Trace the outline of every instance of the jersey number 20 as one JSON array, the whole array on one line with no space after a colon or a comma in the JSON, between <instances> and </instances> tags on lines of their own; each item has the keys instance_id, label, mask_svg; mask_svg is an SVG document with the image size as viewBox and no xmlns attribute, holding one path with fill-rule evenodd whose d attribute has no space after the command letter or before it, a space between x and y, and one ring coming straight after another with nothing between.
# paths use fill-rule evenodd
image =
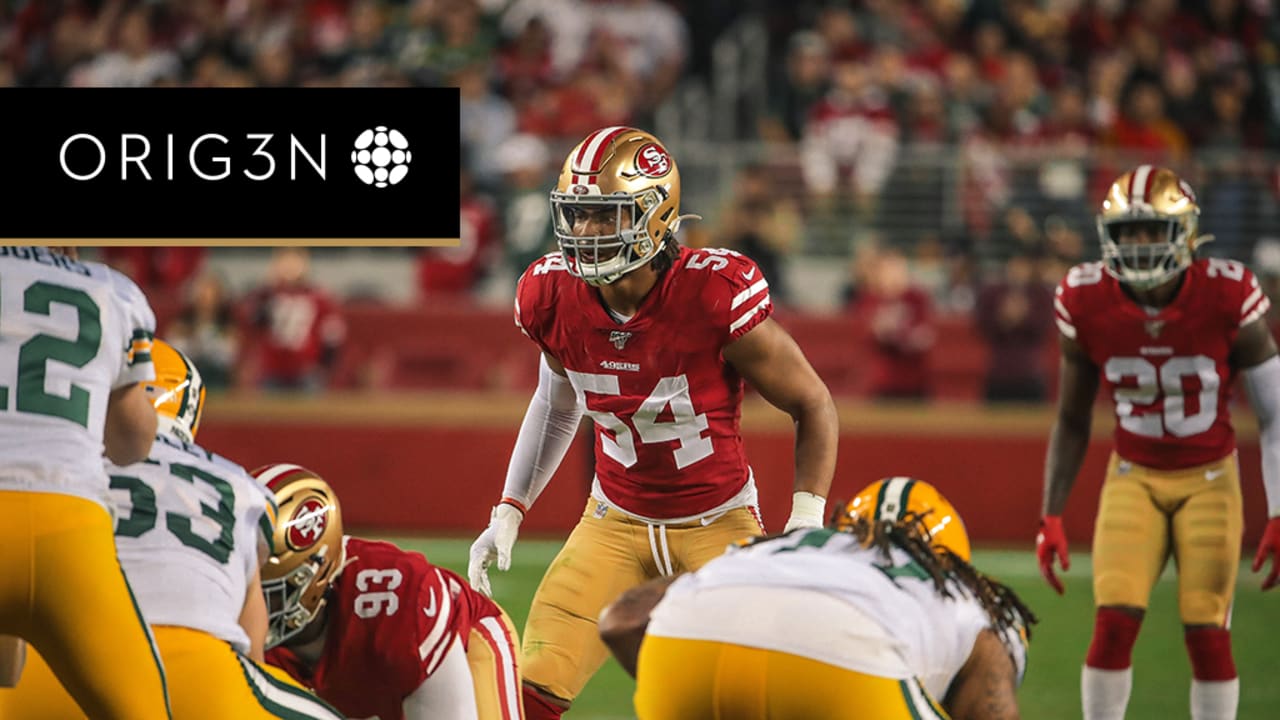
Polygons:
<instances>
[{"instance_id":1,"label":"jersey number 20","mask_svg":"<svg viewBox=\"0 0 1280 720\"><path fill-rule=\"evenodd\" d=\"M1146 437L1159 438L1166 432L1177 437L1189 437L1206 431L1212 426L1217 414L1217 397L1220 381L1214 361L1207 356L1171 357L1158 367L1143 357L1113 357L1106 362L1105 371L1108 381L1117 385L1126 377L1136 378L1136 387L1115 387L1114 398L1120 425L1129 432ZM1183 377L1196 376L1200 381L1199 410L1188 416L1183 389ZM1133 414L1135 405L1151 405L1162 398L1160 413Z\"/></svg>"}]
</instances>

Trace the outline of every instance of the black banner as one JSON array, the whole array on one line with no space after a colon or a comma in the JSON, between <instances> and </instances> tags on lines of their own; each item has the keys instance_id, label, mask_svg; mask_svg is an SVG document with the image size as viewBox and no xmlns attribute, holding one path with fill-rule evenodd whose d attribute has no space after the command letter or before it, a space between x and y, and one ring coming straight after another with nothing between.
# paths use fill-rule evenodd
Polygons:
<instances>
[{"instance_id":1,"label":"black banner","mask_svg":"<svg viewBox=\"0 0 1280 720\"><path fill-rule=\"evenodd\" d=\"M0 237L46 239L210 239L348 240L351 244L377 245L379 240L455 241L459 234L459 97L455 88L78 88L0 89L0 128L10 141L3 158L9 180L2 194L5 210Z\"/></svg>"}]
</instances>

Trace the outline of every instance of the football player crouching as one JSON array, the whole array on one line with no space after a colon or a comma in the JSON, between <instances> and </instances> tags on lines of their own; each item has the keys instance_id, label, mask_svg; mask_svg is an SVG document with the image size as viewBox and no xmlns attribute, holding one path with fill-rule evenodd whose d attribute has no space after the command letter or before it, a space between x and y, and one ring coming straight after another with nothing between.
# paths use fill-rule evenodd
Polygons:
<instances>
[{"instance_id":1,"label":"football player crouching","mask_svg":"<svg viewBox=\"0 0 1280 720\"><path fill-rule=\"evenodd\" d=\"M254 470L254 476L274 493L282 520L276 530L273 557L263 569L263 587L267 600L269 623L266 658L350 717L376 717L382 720L523 720L517 634L504 610L453 572L432 564L420 553L405 551L390 543L344 536L340 504L334 490L316 473L294 464L273 464Z\"/></svg>"},{"instance_id":2,"label":"football player crouching","mask_svg":"<svg viewBox=\"0 0 1280 720\"><path fill-rule=\"evenodd\" d=\"M276 676L257 663L262 660L268 620L258 571L269 556L276 515L273 497L240 466L194 443L206 395L199 372L184 354L157 338L151 349L156 378L143 386L158 415L158 430L148 458L130 466L106 465L115 504L117 554L141 614L150 626L163 666L172 718L183 720L306 718L340 720L341 715L296 683ZM87 717L61 685L44 659L32 649L16 690L0 692L0 716L8 720L68 720Z\"/></svg>"},{"instance_id":3,"label":"football player crouching","mask_svg":"<svg viewBox=\"0 0 1280 720\"><path fill-rule=\"evenodd\" d=\"M894 477L875 482L844 507L826 528L811 528L742 541L695 572L656 580L626 592L600 616L601 636L636 680L635 709L640 720L682 719L700 717L768 717L783 720L814 718L885 720L1011 720L1019 717L1015 695L1025 669L1028 626L1037 620L1012 591L970 566L968 537L957 511L932 485L910 478Z\"/></svg>"}]
</instances>

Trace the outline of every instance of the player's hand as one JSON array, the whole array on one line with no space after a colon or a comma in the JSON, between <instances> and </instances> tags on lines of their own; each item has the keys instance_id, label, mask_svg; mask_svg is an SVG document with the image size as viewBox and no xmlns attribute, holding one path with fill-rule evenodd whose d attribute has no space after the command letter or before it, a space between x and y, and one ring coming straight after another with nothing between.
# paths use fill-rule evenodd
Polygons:
<instances>
[{"instance_id":1,"label":"player's hand","mask_svg":"<svg viewBox=\"0 0 1280 720\"><path fill-rule=\"evenodd\" d=\"M1265 528L1252 568L1253 572L1259 572L1264 566L1269 555L1272 561L1271 571L1264 580L1261 587L1264 591L1275 587L1280 581L1280 516L1270 518Z\"/></svg>"},{"instance_id":2,"label":"player's hand","mask_svg":"<svg viewBox=\"0 0 1280 720\"><path fill-rule=\"evenodd\" d=\"M468 569L469 583L477 590L488 596L492 595L487 569L496 559L498 570L505 571L510 569L512 549L517 538L519 525L523 518L523 513L513 505L503 502L493 508L489 525L471 546Z\"/></svg>"},{"instance_id":3,"label":"player's hand","mask_svg":"<svg viewBox=\"0 0 1280 720\"><path fill-rule=\"evenodd\" d=\"M1044 516L1041 521L1040 529L1036 539L1036 552L1041 572L1045 579L1060 595L1064 594L1064 585L1056 575L1053 564L1053 560L1056 555L1064 571L1069 569L1068 543L1060 516Z\"/></svg>"},{"instance_id":4,"label":"player's hand","mask_svg":"<svg viewBox=\"0 0 1280 720\"><path fill-rule=\"evenodd\" d=\"M797 528L820 528L824 526L825 504L825 498L816 494L804 491L796 491L793 495L792 512L784 528L785 533Z\"/></svg>"}]
</instances>

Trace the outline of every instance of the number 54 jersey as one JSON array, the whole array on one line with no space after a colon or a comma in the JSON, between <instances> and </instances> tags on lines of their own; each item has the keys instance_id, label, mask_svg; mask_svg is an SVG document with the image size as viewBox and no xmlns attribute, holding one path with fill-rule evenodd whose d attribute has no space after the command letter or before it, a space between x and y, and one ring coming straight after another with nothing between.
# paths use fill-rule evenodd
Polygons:
<instances>
[{"instance_id":1,"label":"number 54 jersey","mask_svg":"<svg viewBox=\"0 0 1280 720\"><path fill-rule=\"evenodd\" d=\"M1213 258L1197 260L1186 270L1176 299L1156 312L1143 307L1126 295L1118 280L1105 272L1100 262L1074 266L1056 290L1055 319L1062 334L1076 341L1100 370L1103 390L1113 398L1117 420L1114 445L1120 458L1151 468L1170 471L1207 464L1229 455L1236 447L1229 411L1230 393L1236 370L1230 362L1231 349L1241 327L1264 316L1271 304L1254 275L1240 262Z\"/></svg>"},{"instance_id":2,"label":"number 54 jersey","mask_svg":"<svg viewBox=\"0 0 1280 720\"><path fill-rule=\"evenodd\" d=\"M764 321L772 311L767 282L751 259L729 250L681 248L679 255L642 302L634 316L621 323L606 308L595 289L566 271L561 253L551 253L530 266L518 282L515 310L516 325L563 366L582 406L595 423L595 473L606 498L628 512L649 519L691 518L728 502L748 484L749 472L739 428L744 381L722 355L723 348Z\"/></svg>"}]
</instances>

